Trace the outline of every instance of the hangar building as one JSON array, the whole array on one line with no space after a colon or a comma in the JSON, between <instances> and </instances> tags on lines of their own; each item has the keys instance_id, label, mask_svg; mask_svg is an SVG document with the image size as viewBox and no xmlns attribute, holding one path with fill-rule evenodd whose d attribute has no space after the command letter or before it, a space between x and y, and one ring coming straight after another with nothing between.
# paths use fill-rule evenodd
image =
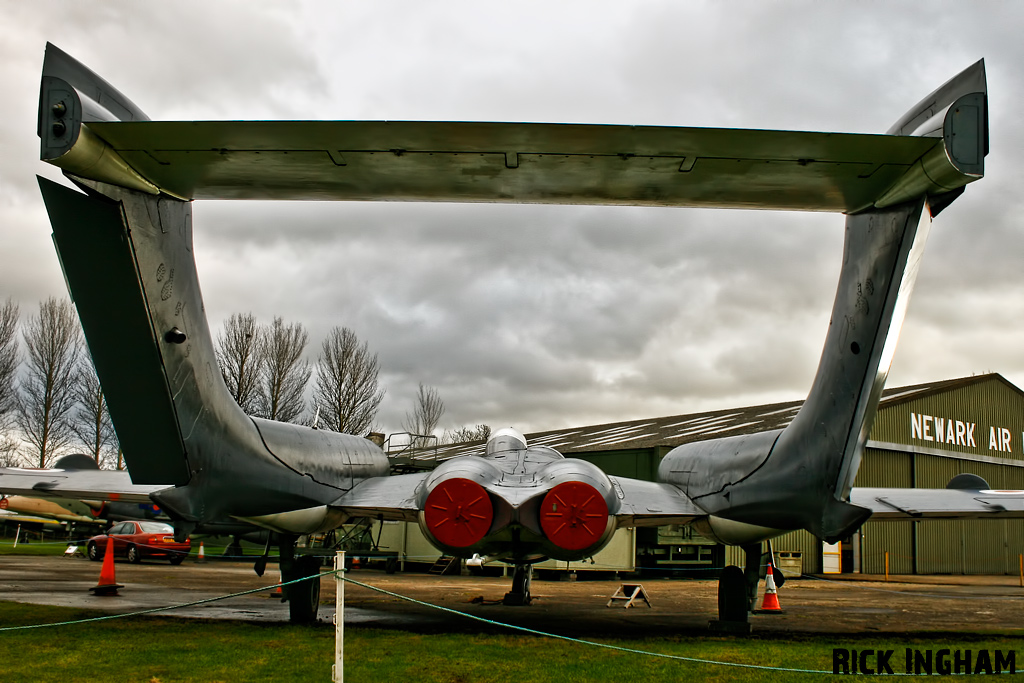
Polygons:
<instances>
[{"instance_id":1,"label":"hangar building","mask_svg":"<svg viewBox=\"0 0 1024 683\"><path fill-rule=\"evenodd\" d=\"M993 489L1024 489L1024 392L996 373L885 390L855 485L869 487L912 487L943 488L956 474L971 473L983 477ZM792 532L772 541L776 552L801 559L803 572L844 571L884 573L887 554L890 573L1017 574L1024 547L1024 520L943 520L867 522L860 531L836 546L827 546L805 531ZM803 402L801 401L526 434L529 444L550 446L569 456L591 461L610 474L654 481L661 458L677 445L699 440L781 428L790 422ZM701 537L688 528L638 529L633 539L636 566L656 571L709 571L728 564L742 564L740 549L723 547ZM482 442L437 447L427 453L420 451L414 459L423 465L461 455L482 454Z\"/></svg>"}]
</instances>

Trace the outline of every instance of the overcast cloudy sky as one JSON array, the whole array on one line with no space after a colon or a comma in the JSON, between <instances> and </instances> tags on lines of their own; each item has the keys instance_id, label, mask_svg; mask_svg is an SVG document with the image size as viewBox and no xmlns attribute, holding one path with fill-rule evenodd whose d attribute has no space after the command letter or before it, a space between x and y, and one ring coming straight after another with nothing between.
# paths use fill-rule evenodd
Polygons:
<instances>
[{"instance_id":1,"label":"overcast cloudy sky","mask_svg":"<svg viewBox=\"0 0 1024 683\"><path fill-rule=\"evenodd\" d=\"M985 177L936 220L891 374L889 386L995 371L1024 387L1024 234L1016 205L1024 183L1022 112L1024 108L1024 4L1013 2L515 2L95 2L63 3L0 0L0 299L11 296L30 314L40 299L65 292L34 175L60 176L39 159L34 117L45 41L51 41L105 77L155 119L355 119L543 121L881 132L928 92L979 58L987 59L992 143ZM397 431L420 382L436 387L447 405L443 428L482 422L529 431L801 398L809 387L828 323L841 258L843 216L776 212L491 205L208 202L194 206L197 262L213 330L233 311L253 311L263 322L278 314L309 327L315 348L332 325L349 326L379 354L386 397L378 422L387 432Z\"/></svg>"}]
</instances>

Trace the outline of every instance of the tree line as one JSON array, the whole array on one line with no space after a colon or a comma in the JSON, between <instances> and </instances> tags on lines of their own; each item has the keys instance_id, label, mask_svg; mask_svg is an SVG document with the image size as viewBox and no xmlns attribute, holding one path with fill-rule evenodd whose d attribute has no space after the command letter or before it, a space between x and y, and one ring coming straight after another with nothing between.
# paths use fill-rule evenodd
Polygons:
<instances>
[{"instance_id":1,"label":"tree line","mask_svg":"<svg viewBox=\"0 0 1024 683\"><path fill-rule=\"evenodd\" d=\"M379 385L379 361L376 353L371 353L367 342L361 342L353 331L344 327L334 327L323 341L315 368L316 376L311 399L312 419L306 412L306 390L314 370L302 357L308 344L308 333L300 322L287 324L277 316L270 324L260 325L252 313L234 313L226 321L216 343L217 359L227 388L240 407L248 414L268 419L289 422L306 422L316 427L344 433L364 434L371 429L385 392Z\"/></svg>"},{"instance_id":2,"label":"tree line","mask_svg":"<svg viewBox=\"0 0 1024 683\"><path fill-rule=\"evenodd\" d=\"M247 414L268 419L302 423L339 432L363 435L376 428L374 421L386 391L379 386L379 358L350 328L335 326L322 342L315 368L315 378L309 412L304 399L314 370L303 357L310 336L301 323L286 323L276 316L270 324L259 324L253 313L234 313L226 320L217 340L217 358L227 389ZM445 411L444 403L436 389L420 383L412 409L406 413L402 428L415 437L433 436ZM446 431L440 440L453 443L486 439L490 433L490 426L480 424Z\"/></svg>"},{"instance_id":3,"label":"tree line","mask_svg":"<svg viewBox=\"0 0 1024 683\"><path fill-rule=\"evenodd\" d=\"M121 469L124 465L101 386L87 351L75 309L67 299L50 298L40 303L38 312L22 321L20 307L8 298L0 309L0 466L51 466L58 456L72 451L88 453L101 467ZM302 323L286 323L278 316L268 324L260 324L252 313L234 313L226 321L216 340L216 357L227 389L246 414L273 420L302 423L333 431L363 435L375 428L374 421L386 391L379 386L379 356L348 327L334 327L323 341L314 366L303 358L310 338ZM402 428L414 435L433 435L446 409L437 390L421 383L412 409L407 413ZM441 440L450 444L488 438L491 428L482 424L446 431ZM315 373L312 390L307 391Z\"/></svg>"},{"instance_id":4,"label":"tree line","mask_svg":"<svg viewBox=\"0 0 1024 683\"><path fill-rule=\"evenodd\" d=\"M21 324L19 306L8 298L0 309L0 465L11 466L26 464L46 468L71 447L90 454L100 466L124 467L96 372L87 353L77 315L69 301L51 297L40 304L38 312Z\"/></svg>"}]
</instances>

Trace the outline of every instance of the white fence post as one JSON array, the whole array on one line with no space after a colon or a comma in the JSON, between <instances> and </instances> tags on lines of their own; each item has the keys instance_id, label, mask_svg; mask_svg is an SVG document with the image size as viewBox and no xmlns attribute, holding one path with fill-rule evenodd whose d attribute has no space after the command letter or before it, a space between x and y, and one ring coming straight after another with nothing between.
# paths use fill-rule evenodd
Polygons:
<instances>
[{"instance_id":1,"label":"white fence post","mask_svg":"<svg viewBox=\"0 0 1024 683\"><path fill-rule=\"evenodd\" d=\"M19 523L18 528L17 526L16 536L12 547L16 548L18 544L20 535L21 524Z\"/></svg>"},{"instance_id":2,"label":"white fence post","mask_svg":"<svg viewBox=\"0 0 1024 683\"><path fill-rule=\"evenodd\" d=\"M336 632L335 661L332 671L332 680L336 683L343 683L344 677L343 667L344 637L344 601L345 583L343 579L343 573L345 569L345 551L337 551L335 559L335 579L337 584L336 597L336 609L335 618Z\"/></svg>"}]
</instances>

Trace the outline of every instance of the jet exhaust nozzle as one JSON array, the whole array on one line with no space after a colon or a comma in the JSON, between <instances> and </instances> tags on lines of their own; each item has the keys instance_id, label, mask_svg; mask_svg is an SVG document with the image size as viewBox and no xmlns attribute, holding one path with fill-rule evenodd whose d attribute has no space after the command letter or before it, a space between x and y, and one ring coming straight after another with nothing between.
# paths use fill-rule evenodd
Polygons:
<instances>
[{"instance_id":1,"label":"jet exhaust nozzle","mask_svg":"<svg viewBox=\"0 0 1024 683\"><path fill-rule=\"evenodd\" d=\"M609 513L608 506L602 494L591 485L580 481L566 481L557 485L547 493L541 506L540 523L545 535L549 541L563 550L574 551L584 550L595 545L604 539L608 527Z\"/></svg>"},{"instance_id":2,"label":"jet exhaust nozzle","mask_svg":"<svg viewBox=\"0 0 1024 683\"><path fill-rule=\"evenodd\" d=\"M431 536L444 546L455 548L467 548L479 543L487 534L493 521L493 507L487 491L479 484L469 479L457 477L441 481L428 494L424 507L424 525Z\"/></svg>"},{"instance_id":3,"label":"jet exhaust nozzle","mask_svg":"<svg viewBox=\"0 0 1024 683\"><path fill-rule=\"evenodd\" d=\"M588 462L564 458L553 450L543 447L525 448L525 441L509 431L509 439L487 457L468 456L449 460L438 467L424 482L417 497L420 503L419 527L435 547L449 554L469 558L475 553L517 562L536 561L544 558L571 561L588 558L606 545L615 529L614 515L618 510L618 500L610 480L599 468Z\"/></svg>"}]
</instances>

